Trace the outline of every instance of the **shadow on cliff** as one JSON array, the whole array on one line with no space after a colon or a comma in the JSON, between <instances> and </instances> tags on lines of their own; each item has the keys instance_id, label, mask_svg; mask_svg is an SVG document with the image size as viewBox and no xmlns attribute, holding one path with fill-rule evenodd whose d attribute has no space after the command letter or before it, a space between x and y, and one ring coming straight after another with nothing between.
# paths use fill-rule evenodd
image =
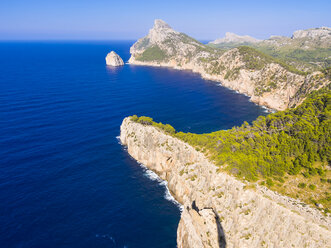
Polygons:
<instances>
[{"instance_id":1,"label":"shadow on cliff","mask_svg":"<svg viewBox=\"0 0 331 248\"><path fill-rule=\"evenodd\" d=\"M226 240L224 230L221 224L220 218L219 217L216 211L213 210L215 214L216 218L217 227L218 235L219 240L218 238L219 247L222 248L226 248Z\"/></svg>"},{"instance_id":2,"label":"shadow on cliff","mask_svg":"<svg viewBox=\"0 0 331 248\"><path fill-rule=\"evenodd\" d=\"M215 216L215 220L217 225L218 239L219 248L226 248L226 240L224 230L221 224L221 222L218 214L213 208L209 208L207 207L203 209L211 209L213 212ZM192 209L196 211L200 216L200 209L197 207L195 199L192 203Z\"/></svg>"}]
</instances>

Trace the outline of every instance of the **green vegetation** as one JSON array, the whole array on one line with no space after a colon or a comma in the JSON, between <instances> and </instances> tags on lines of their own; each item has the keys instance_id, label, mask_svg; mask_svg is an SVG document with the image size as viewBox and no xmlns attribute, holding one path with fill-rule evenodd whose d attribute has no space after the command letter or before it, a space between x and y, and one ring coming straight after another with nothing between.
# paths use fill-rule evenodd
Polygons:
<instances>
[{"instance_id":1,"label":"green vegetation","mask_svg":"<svg viewBox=\"0 0 331 248\"><path fill-rule=\"evenodd\" d=\"M278 176L282 177L286 174L295 175L302 173L307 177L318 175L322 176L326 174L323 166L315 167L314 163L318 161L323 164L331 162L331 151L330 147L331 141L331 94L329 89L324 89L312 95L301 105L297 108L260 117L250 125L246 122L240 127L235 127L229 130L224 130L206 134L176 133L176 137L180 138L192 145L201 149L206 147L209 152L210 156L218 165L222 166L226 165L227 170L240 177L244 177L249 180L256 180L260 177L273 177Z\"/></svg>"},{"instance_id":2,"label":"green vegetation","mask_svg":"<svg viewBox=\"0 0 331 248\"><path fill-rule=\"evenodd\" d=\"M300 105L296 108L268 115L267 117L261 116L250 125L246 121L242 126L210 133L200 134L178 132L171 126L153 122L152 118L132 116L132 120L147 125L153 125L178 138L190 144L198 150L203 152L222 169L238 177L250 181L257 181L265 179L261 184L290 195L294 197L298 197L310 203L320 201L324 206L331 207L328 182L331 182L331 173L327 168L331 163L331 85L313 93ZM302 189L306 187L308 181L310 183L309 189L319 192L318 196L306 195L304 191L291 190L290 184Z\"/></svg>"},{"instance_id":3,"label":"green vegetation","mask_svg":"<svg viewBox=\"0 0 331 248\"><path fill-rule=\"evenodd\" d=\"M305 189L306 185L305 183L300 183L299 182L298 187L303 189L304 187Z\"/></svg>"},{"instance_id":4,"label":"green vegetation","mask_svg":"<svg viewBox=\"0 0 331 248\"><path fill-rule=\"evenodd\" d=\"M168 124L164 124L160 122L158 123L154 122L152 118L144 116L138 117L137 115L133 115L132 117L131 115L131 120L142 124L145 125L151 125L160 129L166 132L167 133L171 134L175 134L175 130L172 126Z\"/></svg>"},{"instance_id":5,"label":"green vegetation","mask_svg":"<svg viewBox=\"0 0 331 248\"><path fill-rule=\"evenodd\" d=\"M274 181L273 183L272 179L268 178L266 182L266 183L269 187L274 186Z\"/></svg>"},{"instance_id":6,"label":"green vegetation","mask_svg":"<svg viewBox=\"0 0 331 248\"><path fill-rule=\"evenodd\" d=\"M316 186L312 184L310 184L309 187L311 190L315 190L316 188Z\"/></svg>"},{"instance_id":7,"label":"green vegetation","mask_svg":"<svg viewBox=\"0 0 331 248\"><path fill-rule=\"evenodd\" d=\"M315 70L319 68L326 68L331 66L331 48L321 48L303 49L299 48L300 46L290 46L277 47L262 45L251 45L256 49L275 58L294 65L304 67Z\"/></svg>"},{"instance_id":8,"label":"green vegetation","mask_svg":"<svg viewBox=\"0 0 331 248\"><path fill-rule=\"evenodd\" d=\"M213 48L223 49L227 50L235 48L241 46L251 46L252 44L253 43L246 42L240 43L234 42L231 42L227 43L221 43L217 44L209 43L206 45Z\"/></svg>"},{"instance_id":9,"label":"green vegetation","mask_svg":"<svg viewBox=\"0 0 331 248\"><path fill-rule=\"evenodd\" d=\"M251 70L255 69L260 70L265 67L266 64L271 63L276 63L278 64L287 70L293 73L301 75L307 75L307 73L299 70L292 66L282 61L255 49L251 47L245 46L241 46L239 47L238 48L240 53L243 57L243 59L246 65L246 69L251 69Z\"/></svg>"},{"instance_id":10,"label":"green vegetation","mask_svg":"<svg viewBox=\"0 0 331 248\"><path fill-rule=\"evenodd\" d=\"M253 48L264 54L272 57L282 64L290 65L294 68L307 71L315 71L321 69L327 68L331 66L331 48L322 45L317 43L311 43L308 49L303 49L304 40L294 40L288 39L278 41L279 45L264 42L254 43L228 43L212 44L208 44L209 47L228 50L242 46ZM288 43L284 44L281 43Z\"/></svg>"},{"instance_id":11,"label":"green vegetation","mask_svg":"<svg viewBox=\"0 0 331 248\"><path fill-rule=\"evenodd\" d=\"M152 46L146 49L143 53L138 56L137 57L138 60L145 61L162 61L168 58L167 54L162 50L161 50L159 46L155 45Z\"/></svg>"},{"instance_id":12,"label":"green vegetation","mask_svg":"<svg viewBox=\"0 0 331 248\"><path fill-rule=\"evenodd\" d=\"M329 67L324 69L323 68L322 72L327 79L330 80L331 80L331 67Z\"/></svg>"}]
</instances>

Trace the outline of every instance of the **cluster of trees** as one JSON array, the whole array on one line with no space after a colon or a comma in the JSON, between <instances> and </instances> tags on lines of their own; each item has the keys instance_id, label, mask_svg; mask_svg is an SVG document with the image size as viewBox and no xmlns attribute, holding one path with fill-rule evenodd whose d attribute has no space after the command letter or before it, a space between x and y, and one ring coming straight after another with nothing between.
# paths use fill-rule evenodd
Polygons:
<instances>
[{"instance_id":1,"label":"cluster of trees","mask_svg":"<svg viewBox=\"0 0 331 248\"><path fill-rule=\"evenodd\" d=\"M293 73L301 75L307 75L307 72L302 71L289 64L284 62L284 61L266 54L251 47L247 46L239 46L238 49L240 53L243 57L244 62L247 69L256 70L256 69L260 70L260 69L264 68L265 65L269 63L276 63L280 65L287 70Z\"/></svg>"},{"instance_id":2,"label":"cluster of trees","mask_svg":"<svg viewBox=\"0 0 331 248\"><path fill-rule=\"evenodd\" d=\"M241 127L234 127L229 130L223 130L211 133L200 134L177 132L171 125L154 122L152 118L143 116L142 117L132 116L131 120L147 125L153 125L178 138L183 140L195 147L199 150L208 152L208 154L218 165L223 166L232 173L245 179L254 181L261 177L267 178L271 177L276 178L281 178L286 174L294 175L301 173L306 177L317 175L325 177L325 169L323 165L331 163L331 92L330 86L312 94L299 106L295 108L260 117L250 125L246 121Z\"/></svg>"},{"instance_id":3,"label":"cluster of trees","mask_svg":"<svg viewBox=\"0 0 331 248\"><path fill-rule=\"evenodd\" d=\"M325 169L322 165L327 163L331 165L331 96L330 89L325 89L314 93L299 106L297 108L268 115L267 117L261 116L250 126L246 121L241 127L234 127L229 130L224 130L206 134L176 133L177 137L200 149L208 151L214 161L220 165L227 165L227 169L231 172L239 176L253 181L261 177L282 177L286 173L293 175L301 173L306 177L319 174L321 176L325 176Z\"/></svg>"},{"instance_id":4,"label":"cluster of trees","mask_svg":"<svg viewBox=\"0 0 331 248\"><path fill-rule=\"evenodd\" d=\"M263 45L253 45L256 49L262 52L287 63L288 64L293 64L302 67L302 65L311 70L316 70L318 69L330 67L331 63L331 58L330 60L331 52L331 48L319 48L303 49L299 47L293 46L282 46L278 47Z\"/></svg>"},{"instance_id":5,"label":"cluster of trees","mask_svg":"<svg viewBox=\"0 0 331 248\"><path fill-rule=\"evenodd\" d=\"M162 130L166 131L165 132L170 134L173 135L176 133L175 128L173 127L169 124L164 124L161 122L158 123L154 122L152 118L144 116L139 117L136 115L134 115L130 117L132 121L140 123L144 125L151 125L161 129Z\"/></svg>"},{"instance_id":6,"label":"cluster of trees","mask_svg":"<svg viewBox=\"0 0 331 248\"><path fill-rule=\"evenodd\" d=\"M260 183L269 187L280 186L286 181L288 175L302 175L308 179L296 185L298 190L318 192L319 195L305 197L305 194L293 196L302 199L307 202L315 204L319 203L323 204L325 213L330 211L331 196L329 192L330 187L326 185L331 183L327 166L331 166L331 84L328 87L313 93L298 107L257 118L251 125L245 122L239 127L203 134L176 132L172 125L153 122L153 118L142 116L143 117L132 116L130 119L144 125L151 125L163 130L167 133L188 143L198 150L203 152L219 166L240 178L251 181L263 179ZM315 186L317 176L322 185Z\"/></svg>"}]
</instances>

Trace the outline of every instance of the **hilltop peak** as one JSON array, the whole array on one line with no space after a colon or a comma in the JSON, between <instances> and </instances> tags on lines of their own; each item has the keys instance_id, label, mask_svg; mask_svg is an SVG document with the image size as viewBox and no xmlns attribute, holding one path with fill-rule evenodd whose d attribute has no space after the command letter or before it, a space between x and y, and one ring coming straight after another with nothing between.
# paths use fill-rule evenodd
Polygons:
<instances>
[{"instance_id":1,"label":"hilltop peak","mask_svg":"<svg viewBox=\"0 0 331 248\"><path fill-rule=\"evenodd\" d=\"M164 21L160 19L156 19L154 22L154 27L152 28L157 29L171 29L171 27Z\"/></svg>"},{"instance_id":2,"label":"hilltop peak","mask_svg":"<svg viewBox=\"0 0 331 248\"><path fill-rule=\"evenodd\" d=\"M241 36L234 33L228 32L227 31L224 38L222 38L218 39L210 43L216 44L223 43L254 43L259 42L259 40L250 36L247 35Z\"/></svg>"}]
</instances>

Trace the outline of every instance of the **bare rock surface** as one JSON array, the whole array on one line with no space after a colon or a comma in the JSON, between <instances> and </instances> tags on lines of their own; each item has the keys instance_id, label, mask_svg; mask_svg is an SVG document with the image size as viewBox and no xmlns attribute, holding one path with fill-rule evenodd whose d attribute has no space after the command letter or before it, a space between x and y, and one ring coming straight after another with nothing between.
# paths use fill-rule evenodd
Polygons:
<instances>
[{"instance_id":1,"label":"bare rock surface","mask_svg":"<svg viewBox=\"0 0 331 248\"><path fill-rule=\"evenodd\" d=\"M213 44L228 43L256 43L261 41L253 37L247 35L241 36L230 32L226 32L226 34L224 38L216 39L216 40L209 43Z\"/></svg>"},{"instance_id":2,"label":"bare rock surface","mask_svg":"<svg viewBox=\"0 0 331 248\"><path fill-rule=\"evenodd\" d=\"M179 248L226 247L230 248L235 247L272 247L276 248L293 247L301 247L322 248L331 247L331 221L329 216L324 216L316 209L311 208L298 201L274 192L262 186L257 185L253 188L248 188L245 183L238 180L232 176L218 170L216 166L207 160L203 154L184 142L166 134L155 127L142 125L125 118L121 126L120 139L123 145L127 146L128 152L132 157L158 174L163 180L167 180L169 189L174 196L183 206L183 210L177 232L177 243Z\"/></svg>"},{"instance_id":3,"label":"bare rock surface","mask_svg":"<svg viewBox=\"0 0 331 248\"><path fill-rule=\"evenodd\" d=\"M106 59L105 57L106 63L107 65L117 67L115 66L120 66L124 65L124 63L122 59L116 52L112 51L111 52L107 54Z\"/></svg>"}]
</instances>

